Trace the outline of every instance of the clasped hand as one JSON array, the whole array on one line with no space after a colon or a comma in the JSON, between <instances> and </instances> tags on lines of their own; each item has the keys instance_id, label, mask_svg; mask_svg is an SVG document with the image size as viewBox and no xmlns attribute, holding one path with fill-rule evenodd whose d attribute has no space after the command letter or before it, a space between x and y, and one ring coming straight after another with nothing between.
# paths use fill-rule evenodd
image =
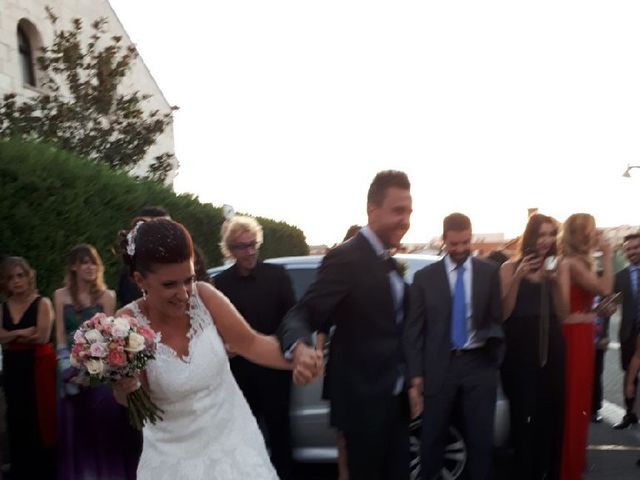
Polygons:
<instances>
[{"instance_id":1,"label":"clasped hand","mask_svg":"<svg viewBox=\"0 0 640 480\"><path fill-rule=\"evenodd\" d=\"M140 388L141 384L139 378L135 377L125 377L112 383L112 387L114 395L116 401L122 405L127 406L127 396L131 393Z\"/></svg>"},{"instance_id":2,"label":"clasped hand","mask_svg":"<svg viewBox=\"0 0 640 480\"><path fill-rule=\"evenodd\" d=\"M301 342L298 343L293 351L293 356L292 360L293 366L293 380L296 385L306 385L323 373L323 357L322 352L315 349Z\"/></svg>"},{"instance_id":3,"label":"clasped hand","mask_svg":"<svg viewBox=\"0 0 640 480\"><path fill-rule=\"evenodd\" d=\"M408 393L410 412L410 416L412 420L416 418L422 414L424 407L424 382L421 377L417 377L411 380L411 384L409 388Z\"/></svg>"}]
</instances>

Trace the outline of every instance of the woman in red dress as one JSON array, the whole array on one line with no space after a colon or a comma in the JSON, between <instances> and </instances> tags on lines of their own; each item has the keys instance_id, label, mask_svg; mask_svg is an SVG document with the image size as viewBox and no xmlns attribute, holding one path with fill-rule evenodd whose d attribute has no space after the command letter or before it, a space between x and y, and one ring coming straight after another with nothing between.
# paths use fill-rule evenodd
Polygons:
<instances>
[{"instance_id":1,"label":"woman in red dress","mask_svg":"<svg viewBox=\"0 0 640 480\"><path fill-rule=\"evenodd\" d=\"M594 355L594 328L595 314L592 310L594 295L606 296L611 293L613 286L612 251L610 246L596 229L594 217L582 212L571 216L564 222L562 240L562 252L569 267L569 275L562 280L568 284L564 291L569 291L569 316L564 320L562 328L565 342L565 415L561 475L562 480L581 480L586 466L586 451L593 385ZM601 250L602 274L599 278L595 271L592 254L596 249Z\"/></svg>"}]
</instances>

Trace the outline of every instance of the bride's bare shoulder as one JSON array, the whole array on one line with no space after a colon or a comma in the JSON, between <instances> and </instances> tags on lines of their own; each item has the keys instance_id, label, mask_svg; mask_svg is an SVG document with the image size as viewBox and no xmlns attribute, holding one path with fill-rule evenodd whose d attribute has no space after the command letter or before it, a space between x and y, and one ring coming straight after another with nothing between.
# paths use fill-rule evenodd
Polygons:
<instances>
[{"instance_id":1,"label":"bride's bare shoulder","mask_svg":"<svg viewBox=\"0 0 640 480\"><path fill-rule=\"evenodd\" d=\"M209 283L200 281L195 284L196 286L198 295L204 300L207 299L216 298L222 295L214 286Z\"/></svg>"}]
</instances>

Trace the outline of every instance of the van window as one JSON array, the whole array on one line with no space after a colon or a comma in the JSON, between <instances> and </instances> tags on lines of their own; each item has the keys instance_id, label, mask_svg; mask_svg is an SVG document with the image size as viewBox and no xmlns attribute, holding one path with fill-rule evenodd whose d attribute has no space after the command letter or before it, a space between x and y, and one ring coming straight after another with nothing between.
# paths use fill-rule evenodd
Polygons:
<instances>
[{"instance_id":1,"label":"van window","mask_svg":"<svg viewBox=\"0 0 640 480\"><path fill-rule=\"evenodd\" d=\"M297 302L316 278L317 274L317 268L313 267L302 267L300 268L292 267L287 266L287 271L291 279Z\"/></svg>"}]
</instances>

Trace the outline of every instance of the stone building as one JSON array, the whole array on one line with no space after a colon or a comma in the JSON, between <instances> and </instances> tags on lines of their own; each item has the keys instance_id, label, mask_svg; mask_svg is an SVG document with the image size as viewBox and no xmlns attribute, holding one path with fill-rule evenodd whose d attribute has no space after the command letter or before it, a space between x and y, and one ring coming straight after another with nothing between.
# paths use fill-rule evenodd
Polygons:
<instances>
[{"instance_id":1,"label":"stone building","mask_svg":"<svg viewBox=\"0 0 640 480\"><path fill-rule=\"evenodd\" d=\"M124 44L132 43L127 33L107 0L0 0L0 96L13 91L23 98L36 95L42 91L40 78L35 60L42 45L51 45L54 35L53 28L47 16L45 7L49 6L58 17L58 28L71 28L71 18L80 18L84 20L84 25L88 27L92 21L102 17L107 19L108 34L105 39L117 34L123 37ZM136 90L152 96L144 105L148 111L157 110L165 113L171 107L140 56L137 57L128 76L123 83L123 87L130 91ZM171 124L149 150L145 158L133 173L142 175L156 155L166 152L174 152L173 127ZM171 184L177 172L177 160L174 159L173 167L167 178L167 182ZM84 34L90 34L90 28L84 28Z\"/></svg>"}]
</instances>

